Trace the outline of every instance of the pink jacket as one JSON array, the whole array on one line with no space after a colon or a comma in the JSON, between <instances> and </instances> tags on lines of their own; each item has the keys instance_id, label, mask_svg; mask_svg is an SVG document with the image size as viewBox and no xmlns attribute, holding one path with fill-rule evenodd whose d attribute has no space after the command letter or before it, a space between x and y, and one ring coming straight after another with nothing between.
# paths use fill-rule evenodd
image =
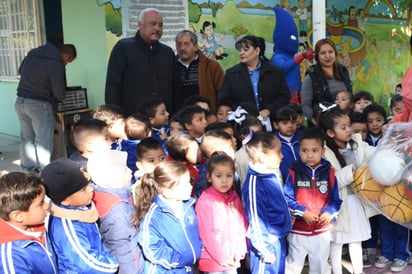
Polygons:
<instances>
[{"instance_id":1,"label":"pink jacket","mask_svg":"<svg viewBox=\"0 0 412 274\"><path fill-rule=\"evenodd\" d=\"M402 86L402 97L404 103L402 111L395 115L391 121L391 123L398 122L408 122L412 121L412 67L409 67L405 74L404 75L401 82Z\"/></svg>"},{"instance_id":2,"label":"pink jacket","mask_svg":"<svg viewBox=\"0 0 412 274\"><path fill-rule=\"evenodd\" d=\"M214 187L210 187L202 193L197 202L196 209L199 225L199 234L204 246L201 255L199 263L199 268L201 271L210 272L224 271L240 267L239 260L243 258L246 252L246 235L247 223L244 214L242 202L234 190L230 191L228 196L221 194ZM230 266L221 266L225 261L232 258L235 260L235 264Z\"/></svg>"}]
</instances>

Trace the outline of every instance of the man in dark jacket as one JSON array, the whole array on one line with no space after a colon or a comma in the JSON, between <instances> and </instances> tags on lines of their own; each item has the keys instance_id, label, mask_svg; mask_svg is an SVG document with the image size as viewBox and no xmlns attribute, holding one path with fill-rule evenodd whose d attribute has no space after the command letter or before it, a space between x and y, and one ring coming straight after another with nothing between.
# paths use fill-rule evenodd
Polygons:
<instances>
[{"instance_id":1,"label":"man in dark jacket","mask_svg":"<svg viewBox=\"0 0 412 274\"><path fill-rule=\"evenodd\" d=\"M163 19L159 11L153 8L149 8L141 11L138 22L139 29L134 37L126 38L119 41L114 47L111 53L108 66L106 82L105 99L106 104L112 104L120 106L127 115L135 113L139 102L148 97L157 96L161 98L164 102L168 111L172 113L175 111L174 101L178 93L179 88L175 57L173 50L169 47L159 42L163 32Z\"/></svg>"},{"instance_id":2,"label":"man in dark jacket","mask_svg":"<svg viewBox=\"0 0 412 274\"><path fill-rule=\"evenodd\" d=\"M54 45L50 43L31 50L24 59L19 68L20 80L17 90L17 99L15 103L15 108L20 124L20 135L21 139L20 148L20 154L21 166L24 171L33 172L38 168L41 169L49 163L51 154L53 147L54 121L53 108L65 98L66 83L65 80L65 66L76 58L77 54L74 45L68 44L58 48Z\"/></svg>"}]
</instances>

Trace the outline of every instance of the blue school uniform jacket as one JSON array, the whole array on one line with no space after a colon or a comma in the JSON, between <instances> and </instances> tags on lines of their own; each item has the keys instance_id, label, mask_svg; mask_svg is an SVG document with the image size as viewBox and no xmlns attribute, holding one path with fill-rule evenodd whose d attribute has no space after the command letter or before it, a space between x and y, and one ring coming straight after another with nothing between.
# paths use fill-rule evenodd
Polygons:
<instances>
[{"instance_id":1,"label":"blue school uniform jacket","mask_svg":"<svg viewBox=\"0 0 412 274\"><path fill-rule=\"evenodd\" d=\"M45 274L58 274L55 264L54 257L51 248L48 243L46 233L43 225L35 227L35 231L42 232L42 235L40 239L27 235L19 231L0 218L0 273L15 274L29 273L34 274L40 273Z\"/></svg>"},{"instance_id":2,"label":"blue school uniform jacket","mask_svg":"<svg viewBox=\"0 0 412 274\"><path fill-rule=\"evenodd\" d=\"M292 138L290 142L284 139L279 135L279 131L275 132L276 137L278 137L281 143L281 152L283 156L280 166L280 169L283 181L284 183L286 180L288 175L288 171L290 167L291 163L295 162L296 160L300 159L299 154L299 134L297 130L292 137Z\"/></svg>"},{"instance_id":3,"label":"blue school uniform jacket","mask_svg":"<svg viewBox=\"0 0 412 274\"><path fill-rule=\"evenodd\" d=\"M155 196L154 201L142 222L140 226L139 241L142 248L145 259L145 273L193 273L192 267L200 257L202 246L198 230L198 223L194 208L195 199L190 199L182 204L182 218L178 218L171 209L159 196Z\"/></svg>"},{"instance_id":4,"label":"blue school uniform jacket","mask_svg":"<svg viewBox=\"0 0 412 274\"><path fill-rule=\"evenodd\" d=\"M79 273L86 274L109 273L116 273L118 269L118 264L115 258L110 254L108 249L103 245L96 222L98 216L97 211L93 204L83 210L78 208L52 204L49 225L49 233L53 248L56 254L59 273Z\"/></svg>"},{"instance_id":5,"label":"blue school uniform jacket","mask_svg":"<svg viewBox=\"0 0 412 274\"><path fill-rule=\"evenodd\" d=\"M287 236L291 229L291 220L287 203L283 194L282 188L279 181L274 173L262 173L258 171L251 164L248 169L248 173L244 184L242 188L242 194L245 206L245 215L249 223L247 236L251 241L252 248L261 256L264 258L274 254L274 243L279 239Z\"/></svg>"}]
</instances>

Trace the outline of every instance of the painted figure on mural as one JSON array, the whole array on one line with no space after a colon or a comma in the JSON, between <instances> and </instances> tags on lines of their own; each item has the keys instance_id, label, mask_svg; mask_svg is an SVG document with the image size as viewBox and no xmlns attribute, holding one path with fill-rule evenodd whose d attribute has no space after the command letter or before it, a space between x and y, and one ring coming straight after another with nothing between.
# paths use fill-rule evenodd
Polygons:
<instances>
[{"instance_id":1,"label":"painted figure on mural","mask_svg":"<svg viewBox=\"0 0 412 274\"><path fill-rule=\"evenodd\" d=\"M349 9L349 15L347 23L348 26L358 27L358 22L356 18L356 10L354 6L350 6Z\"/></svg>"},{"instance_id":2,"label":"painted figure on mural","mask_svg":"<svg viewBox=\"0 0 412 274\"><path fill-rule=\"evenodd\" d=\"M344 65L347 69L351 79L352 77L352 72L350 54L350 49L352 41L352 39L351 38L347 38L341 45L341 51L338 56L338 60L340 64Z\"/></svg>"},{"instance_id":3,"label":"painted figure on mural","mask_svg":"<svg viewBox=\"0 0 412 274\"><path fill-rule=\"evenodd\" d=\"M224 51L223 46L219 42L223 41L224 35L222 34L218 34L214 32L216 25L214 22L206 21L203 24L200 36L198 38L198 46L201 51L209 58L218 60L223 59L228 56Z\"/></svg>"},{"instance_id":4,"label":"painted figure on mural","mask_svg":"<svg viewBox=\"0 0 412 274\"><path fill-rule=\"evenodd\" d=\"M364 9L359 9L359 14L358 25L359 29L361 29L364 33L366 29L366 25L368 18L367 14L366 14Z\"/></svg>"},{"instance_id":5,"label":"painted figure on mural","mask_svg":"<svg viewBox=\"0 0 412 274\"><path fill-rule=\"evenodd\" d=\"M302 31L307 32L307 27L308 11L306 7L306 0L298 0L298 9L296 10L296 14L299 18L299 32L301 33Z\"/></svg>"}]
</instances>

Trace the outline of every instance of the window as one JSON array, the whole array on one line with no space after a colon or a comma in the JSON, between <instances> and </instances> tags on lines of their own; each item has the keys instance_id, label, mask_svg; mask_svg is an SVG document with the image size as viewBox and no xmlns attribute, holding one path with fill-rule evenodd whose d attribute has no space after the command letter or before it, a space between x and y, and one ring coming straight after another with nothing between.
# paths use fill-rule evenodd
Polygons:
<instances>
[{"instance_id":1,"label":"window","mask_svg":"<svg viewBox=\"0 0 412 274\"><path fill-rule=\"evenodd\" d=\"M40 32L38 0L0 0L0 79L5 80L10 80L17 79L19 66L27 52L31 49L39 46L40 40Z\"/></svg>"}]
</instances>

